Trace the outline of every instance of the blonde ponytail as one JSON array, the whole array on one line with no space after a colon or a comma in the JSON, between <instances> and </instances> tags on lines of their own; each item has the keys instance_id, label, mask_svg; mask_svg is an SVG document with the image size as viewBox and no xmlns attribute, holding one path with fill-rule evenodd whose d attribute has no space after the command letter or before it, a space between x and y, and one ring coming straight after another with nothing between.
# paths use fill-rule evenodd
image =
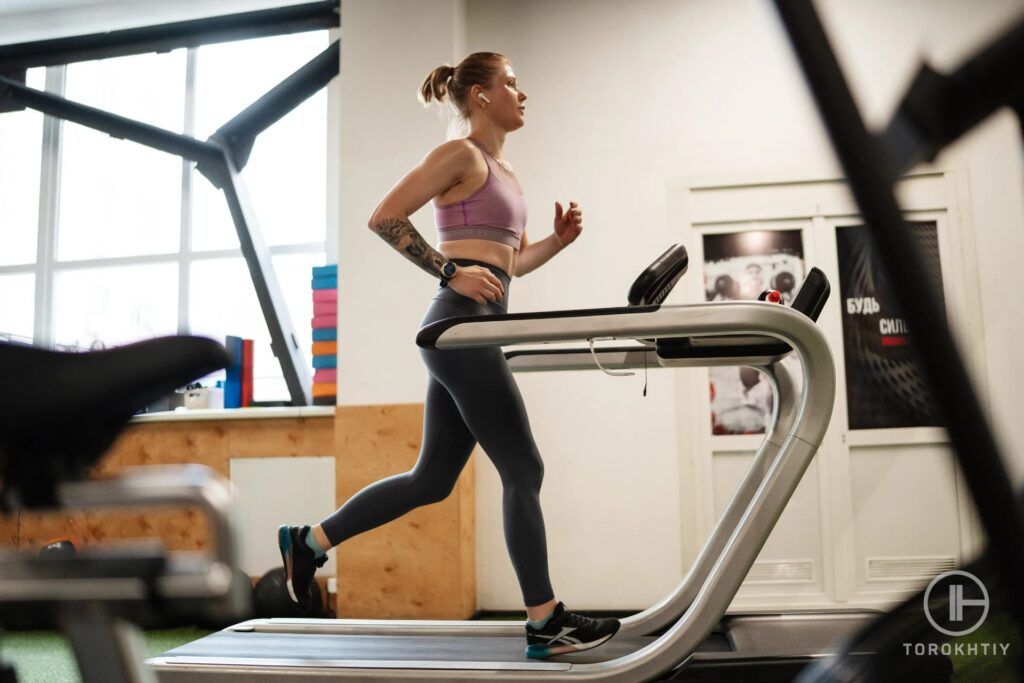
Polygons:
<instances>
[{"instance_id":1,"label":"blonde ponytail","mask_svg":"<svg viewBox=\"0 0 1024 683\"><path fill-rule=\"evenodd\" d=\"M426 78L422 84L419 91L419 99L424 105L428 105L433 101L443 103L450 90L450 86L455 74L455 68L450 65L443 65L434 69Z\"/></svg>"}]
</instances>

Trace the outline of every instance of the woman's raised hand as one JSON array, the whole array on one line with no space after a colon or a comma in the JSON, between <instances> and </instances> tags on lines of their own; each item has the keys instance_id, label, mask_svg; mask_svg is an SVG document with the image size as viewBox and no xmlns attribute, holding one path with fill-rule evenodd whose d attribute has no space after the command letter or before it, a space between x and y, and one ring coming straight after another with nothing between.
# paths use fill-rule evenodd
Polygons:
<instances>
[{"instance_id":1,"label":"woman's raised hand","mask_svg":"<svg viewBox=\"0 0 1024 683\"><path fill-rule=\"evenodd\" d=\"M504 291L502 283L489 269L479 266L460 266L455 275L448 282L448 286L460 294L472 299L478 303L483 305L500 300L504 297Z\"/></svg>"},{"instance_id":2,"label":"woman's raised hand","mask_svg":"<svg viewBox=\"0 0 1024 683\"><path fill-rule=\"evenodd\" d=\"M576 202L570 202L568 211L564 211L562 206L559 202L555 202L554 232L562 247L567 246L577 239L582 231L582 213Z\"/></svg>"}]
</instances>

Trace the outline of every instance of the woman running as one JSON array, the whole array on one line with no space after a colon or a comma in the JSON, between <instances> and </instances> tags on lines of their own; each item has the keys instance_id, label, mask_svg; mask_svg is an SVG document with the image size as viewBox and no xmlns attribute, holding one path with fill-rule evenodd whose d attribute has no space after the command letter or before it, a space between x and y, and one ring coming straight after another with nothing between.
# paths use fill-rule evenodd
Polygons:
<instances>
[{"instance_id":1,"label":"woman running","mask_svg":"<svg viewBox=\"0 0 1024 683\"><path fill-rule=\"evenodd\" d=\"M538 658L593 648L609 640L620 627L616 619L592 619L569 612L555 597L549 578L545 529L539 498L544 466L531 432L525 405L500 347L420 351L429 372L421 452L413 470L368 485L317 526L281 526L278 537L292 599L308 610L314 570L326 561L326 552L349 538L389 522L420 506L442 501L449 495L477 442L497 468L503 487L503 519L506 542L526 607L527 657ZM565 209L556 201L552 234L535 242L527 239L526 202L513 169L502 156L506 136L524 125L526 95L522 92L509 60L498 53L472 53L455 67L447 65L434 69L422 84L419 95L424 104L450 102L468 129L468 136L438 145L381 200L369 221L369 227L406 258L440 282L422 325L450 317L506 313L511 275L522 276L540 267L578 238L582 230L582 213L574 201ZM431 248L408 218L429 201L433 201L439 248Z\"/></svg>"}]
</instances>

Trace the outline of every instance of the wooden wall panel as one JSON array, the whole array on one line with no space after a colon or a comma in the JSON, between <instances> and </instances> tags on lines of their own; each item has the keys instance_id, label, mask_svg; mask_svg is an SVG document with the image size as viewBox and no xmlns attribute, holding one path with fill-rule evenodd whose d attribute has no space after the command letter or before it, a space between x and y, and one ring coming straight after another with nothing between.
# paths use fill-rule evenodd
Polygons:
<instances>
[{"instance_id":1,"label":"wooden wall panel","mask_svg":"<svg viewBox=\"0 0 1024 683\"><path fill-rule=\"evenodd\" d=\"M130 425L117 440L109 453L100 462L95 471L96 476L104 476L116 473L126 467L165 464L199 463L208 466L224 476L228 475L228 430L232 428L230 421L189 422L155 422Z\"/></svg>"},{"instance_id":2,"label":"wooden wall panel","mask_svg":"<svg viewBox=\"0 0 1024 683\"><path fill-rule=\"evenodd\" d=\"M0 546L12 546L17 544L18 530L18 514L10 515L11 516L0 515Z\"/></svg>"},{"instance_id":3,"label":"wooden wall panel","mask_svg":"<svg viewBox=\"0 0 1024 683\"><path fill-rule=\"evenodd\" d=\"M310 419L285 419L245 420L244 427L240 424L230 430L228 450L231 457L276 457L322 455L330 455L334 453L334 426L332 418L314 418Z\"/></svg>"},{"instance_id":4,"label":"wooden wall panel","mask_svg":"<svg viewBox=\"0 0 1024 683\"><path fill-rule=\"evenodd\" d=\"M465 513L473 494L473 466L471 462L464 472L452 496L443 502L417 509L383 526L350 539L338 547L338 616L349 618L398 618L463 619L475 614L475 561L468 566L464 557L473 555L472 516ZM339 506L367 485L386 477L408 471L416 462L421 441L423 404L356 407L338 407L335 422L338 464L336 488Z\"/></svg>"},{"instance_id":5,"label":"wooden wall panel","mask_svg":"<svg viewBox=\"0 0 1024 683\"><path fill-rule=\"evenodd\" d=\"M112 476L128 467L164 464L196 463L205 465L228 478L230 457L293 454L330 454L333 449L333 417L310 418L250 419L174 422L148 422L129 425L94 471L96 477ZM129 539L158 537L170 550L206 550L210 536L208 524L198 508L134 508L114 511L99 509L87 512L27 512L20 515L0 538L0 542L26 549L38 548L51 538L63 535L73 536L85 545Z\"/></svg>"},{"instance_id":6,"label":"wooden wall panel","mask_svg":"<svg viewBox=\"0 0 1024 683\"><path fill-rule=\"evenodd\" d=\"M168 549L174 551L205 549L211 532L207 521L199 508L135 508L102 510L65 514L50 512L23 512L20 517L18 546L27 549L38 549L51 539L60 536L70 536L83 547L132 539L159 538Z\"/></svg>"},{"instance_id":7,"label":"wooden wall panel","mask_svg":"<svg viewBox=\"0 0 1024 683\"><path fill-rule=\"evenodd\" d=\"M202 463L228 478L231 458L336 455L336 493L339 506L366 485L412 468L419 454L424 406L418 404L366 407L337 407L335 417L253 419L177 422L149 422L130 425L96 469L95 476L113 476L126 467L160 464ZM449 499L414 511L396 521L348 541L338 548L338 613L339 617L372 618L459 619L475 614L474 455ZM170 550L205 550L211 533L198 509L131 509L112 511L26 513L0 520L0 544L32 551L56 536L71 535L86 545L158 537Z\"/></svg>"},{"instance_id":8,"label":"wooden wall panel","mask_svg":"<svg viewBox=\"0 0 1024 683\"><path fill-rule=\"evenodd\" d=\"M478 446L470 459L465 472L460 478L456 492L459 508L458 530L460 537L459 552L461 583L459 596L464 606L464 616L455 618L466 618L476 613L476 556L475 535L476 531L475 514L475 465L478 459L487 457Z\"/></svg>"}]
</instances>

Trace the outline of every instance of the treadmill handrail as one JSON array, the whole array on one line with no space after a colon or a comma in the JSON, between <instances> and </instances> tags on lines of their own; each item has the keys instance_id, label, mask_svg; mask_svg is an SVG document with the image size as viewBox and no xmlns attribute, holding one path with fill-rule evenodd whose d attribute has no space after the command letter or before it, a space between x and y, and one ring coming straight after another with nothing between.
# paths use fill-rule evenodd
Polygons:
<instances>
[{"instance_id":1,"label":"treadmill handrail","mask_svg":"<svg viewBox=\"0 0 1024 683\"><path fill-rule=\"evenodd\" d=\"M666 306L634 307L494 316L475 316L445 319L424 327L417 338L417 343L426 348L448 349L485 346L581 341L595 338L610 339L637 339L679 337L728 337L738 335L758 335L780 339L796 351L802 362L805 378L815 376L819 369L830 374L834 373L831 352L813 321L792 308L762 302L736 301ZM811 434L819 434L811 445L818 446L831 415L831 408L823 415L810 414L796 420L802 425L798 437L806 441ZM798 414L804 414L819 398L814 383L806 382ZM820 338L826 354L810 353L809 340ZM830 407L834 389L834 376L828 394Z\"/></svg>"},{"instance_id":2,"label":"treadmill handrail","mask_svg":"<svg viewBox=\"0 0 1024 683\"><path fill-rule=\"evenodd\" d=\"M459 316L440 320L425 326L417 333L416 344L423 348L443 348L449 345L443 341L452 337L451 329L470 323L502 325L496 328L507 334L520 331L520 324L525 324L529 330L547 329L548 337L534 339L496 336L473 344L466 343L464 339L458 346L506 345L519 343L569 341L577 340L630 338L637 339L687 336L664 329L659 333L638 334L634 329L622 337L616 335L608 336L607 329L587 326L585 322L609 316L628 316L635 313L639 319L663 310L687 307L654 305L585 309L579 309L478 316ZM818 267L812 267L789 309L815 322L829 296L831 288L828 279ZM581 336L571 334L567 336L551 335L551 328L544 328L541 323L555 321L574 321L576 330L593 329L593 333ZM711 306L717 309L730 306L769 305L764 302L732 301L695 304L689 306ZM719 334L709 330L702 335L727 337L737 334L730 332ZM454 333L456 340L461 339L460 333Z\"/></svg>"},{"instance_id":3,"label":"treadmill handrail","mask_svg":"<svg viewBox=\"0 0 1024 683\"><path fill-rule=\"evenodd\" d=\"M518 313L498 315L461 316L443 319L427 325L420 329L417 335L416 344L422 348L436 348L438 340L449 328L469 322L502 322L535 321L576 317L583 318L619 314L642 314L658 310L661 305L650 305L648 306L635 306L561 310L553 311Z\"/></svg>"},{"instance_id":4,"label":"treadmill handrail","mask_svg":"<svg viewBox=\"0 0 1024 683\"><path fill-rule=\"evenodd\" d=\"M442 319L422 327L415 340L420 348L439 349L484 346L508 346L521 344L624 339L667 339L681 337L720 337L725 343L731 338L749 336L772 337L785 340L777 329L763 327L760 316L767 310L784 311L806 318L803 314L788 307L757 301L732 301L693 304L565 310L497 315L463 316ZM706 317L722 315L729 309L739 309L734 315L745 315L754 326L732 325L727 331Z\"/></svg>"}]
</instances>

